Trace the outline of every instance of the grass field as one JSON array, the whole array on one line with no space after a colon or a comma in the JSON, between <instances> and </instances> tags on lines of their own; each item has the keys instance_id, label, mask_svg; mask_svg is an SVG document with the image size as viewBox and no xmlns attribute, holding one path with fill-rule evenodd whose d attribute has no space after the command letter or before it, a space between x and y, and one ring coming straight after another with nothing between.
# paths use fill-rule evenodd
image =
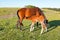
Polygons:
<instances>
[{"instance_id":1,"label":"grass field","mask_svg":"<svg viewBox=\"0 0 60 40\"><path fill-rule=\"evenodd\" d=\"M43 9L43 10L45 14L45 15L49 21L50 27L48 27L48 32L44 33L41 35L40 34L41 29L40 24L38 28L37 28L35 24L35 28L33 32L31 32L29 31L30 27L29 26L31 23L32 22L28 20L24 20L23 23L24 24L23 31L19 31L21 30L16 28L16 23L18 19L16 15L15 16L17 9L18 8L0 8L0 40L60 40L60 12L58 11L51 10L47 9ZM10 15L9 17L7 16ZM12 14L14 15L11 15Z\"/></svg>"}]
</instances>

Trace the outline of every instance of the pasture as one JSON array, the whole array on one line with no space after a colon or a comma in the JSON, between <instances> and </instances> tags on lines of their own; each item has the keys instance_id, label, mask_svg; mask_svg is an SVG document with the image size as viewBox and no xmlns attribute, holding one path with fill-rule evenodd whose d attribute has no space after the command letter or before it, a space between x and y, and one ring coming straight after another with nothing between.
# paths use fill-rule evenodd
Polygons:
<instances>
[{"instance_id":1,"label":"pasture","mask_svg":"<svg viewBox=\"0 0 60 40\"><path fill-rule=\"evenodd\" d=\"M23 20L23 25L24 23L23 30L24 31L20 31L20 28L19 30L20 26L18 29L16 27L16 23L18 19L16 15L16 13L18 9L19 8L0 8L0 40L60 40L60 11L50 10L52 9L48 10L50 9L41 9L45 12L44 13L48 20L50 25L48 28L48 32L46 32L41 35L40 36L41 27L39 23L39 27L36 27L36 23L35 26L34 25L35 28L33 32L31 32L29 31L30 27L31 21L27 20Z\"/></svg>"}]
</instances>

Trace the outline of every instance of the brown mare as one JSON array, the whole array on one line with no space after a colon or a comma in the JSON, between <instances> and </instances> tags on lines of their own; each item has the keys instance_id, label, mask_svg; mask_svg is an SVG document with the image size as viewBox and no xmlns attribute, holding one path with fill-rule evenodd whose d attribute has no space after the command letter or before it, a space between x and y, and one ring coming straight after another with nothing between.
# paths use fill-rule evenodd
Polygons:
<instances>
[{"instance_id":1,"label":"brown mare","mask_svg":"<svg viewBox=\"0 0 60 40\"><path fill-rule=\"evenodd\" d=\"M22 26L24 25L22 23L23 19L31 20L32 22L31 26L30 27L30 31L33 31L34 27L34 24L37 22L41 23L42 28L41 31L41 35L45 29L47 32L47 26L48 22L45 16L42 11L42 10L37 7L33 8L22 8L17 11L17 15L19 19L18 18L17 24L17 28L19 23L20 23L20 29L22 29L21 25Z\"/></svg>"}]
</instances>

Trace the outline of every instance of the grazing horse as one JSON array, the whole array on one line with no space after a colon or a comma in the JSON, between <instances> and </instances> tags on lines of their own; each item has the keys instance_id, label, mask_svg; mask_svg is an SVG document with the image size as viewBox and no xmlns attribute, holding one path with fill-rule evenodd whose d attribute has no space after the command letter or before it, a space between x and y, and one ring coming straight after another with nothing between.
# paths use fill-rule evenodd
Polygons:
<instances>
[{"instance_id":1,"label":"grazing horse","mask_svg":"<svg viewBox=\"0 0 60 40\"><path fill-rule=\"evenodd\" d=\"M32 23L30 27L30 31L33 31L34 27L34 24L37 22L41 23L42 28L41 31L41 35L45 29L47 32L47 27L48 21L40 8L36 7L34 8L22 8L17 11L17 15L19 19L18 18L17 24L17 28L19 23L20 23L20 29L21 31L22 29L21 25L22 26L24 25L22 23L23 19L31 20L32 22Z\"/></svg>"}]
</instances>

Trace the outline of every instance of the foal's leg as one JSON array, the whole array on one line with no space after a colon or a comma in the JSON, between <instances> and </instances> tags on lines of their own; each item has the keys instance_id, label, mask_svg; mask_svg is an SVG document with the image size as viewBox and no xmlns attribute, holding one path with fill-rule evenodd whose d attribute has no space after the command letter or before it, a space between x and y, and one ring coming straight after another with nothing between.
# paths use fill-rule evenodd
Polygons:
<instances>
[{"instance_id":1,"label":"foal's leg","mask_svg":"<svg viewBox=\"0 0 60 40\"><path fill-rule=\"evenodd\" d=\"M47 24L44 24L46 25L45 29L47 33Z\"/></svg>"},{"instance_id":2,"label":"foal's leg","mask_svg":"<svg viewBox=\"0 0 60 40\"><path fill-rule=\"evenodd\" d=\"M34 23L33 21L30 27L30 32L34 30Z\"/></svg>"},{"instance_id":3,"label":"foal's leg","mask_svg":"<svg viewBox=\"0 0 60 40\"><path fill-rule=\"evenodd\" d=\"M42 34L44 29L42 24L41 23L42 30L41 28L41 33L39 34Z\"/></svg>"},{"instance_id":4,"label":"foal's leg","mask_svg":"<svg viewBox=\"0 0 60 40\"><path fill-rule=\"evenodd\" d=\"M38 26L38 21L37 23L37 28Z\"/></svg>"},{"instance_id":5,"label":"foal's leg","mask_svg":"<svg viewBox=\"0 0 60 40\"><path fill-rule=\"evenodd\" d=\"M45 29L47 32L47 26L43 21L41 24L42 27L40 35L41 34L42 34Z\"/></svg>"},{"instance_id":6,"label":"foal's leg","mask_svg":"<svg viewBox=\"0 0 60 40\"><path fill-rule=\"evenodd\" d=\"M45 28L47 32L47 27L49 26L47 18L46 20L44 20L45 25L46 27Z\"/></svg>"}]
</instances>

